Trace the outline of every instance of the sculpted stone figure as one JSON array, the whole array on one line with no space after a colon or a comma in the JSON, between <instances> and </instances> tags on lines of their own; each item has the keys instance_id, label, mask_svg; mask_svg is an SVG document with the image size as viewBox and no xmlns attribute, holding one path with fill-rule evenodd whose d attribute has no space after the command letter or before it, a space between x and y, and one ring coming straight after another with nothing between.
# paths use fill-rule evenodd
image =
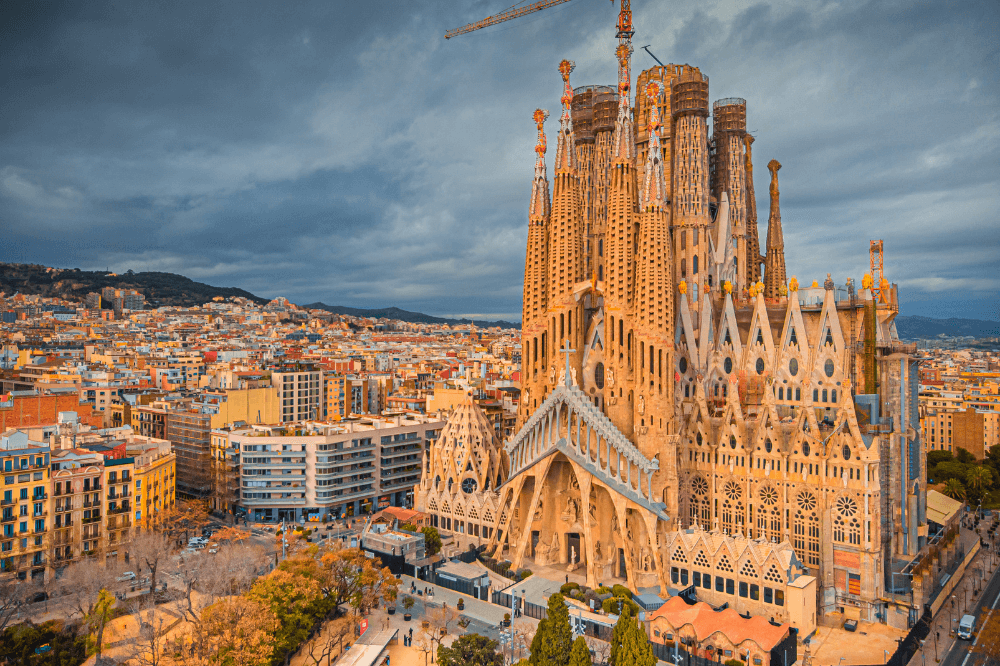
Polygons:
<instances>
[{"instance_id":1,"label":"sculpted stone figure","mask_svg":"<svg viewBox=\"0 0 1000 666\"><path fill-rule=\"evenodd\" d=\"M533 516L533 521L537 521L541 519L543 513L544 503L544 498L540 495L536 509Z\"/></svg>"}]
</instances>

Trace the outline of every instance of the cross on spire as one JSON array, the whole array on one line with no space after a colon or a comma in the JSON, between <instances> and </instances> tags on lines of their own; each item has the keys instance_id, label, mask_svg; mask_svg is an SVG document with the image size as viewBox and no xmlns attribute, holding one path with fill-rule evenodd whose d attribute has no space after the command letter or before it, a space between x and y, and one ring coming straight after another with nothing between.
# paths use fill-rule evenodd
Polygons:
<instances>
[{"instance_id":1,"label":"cross on spire","mask_svg":"<svg viewBox=\"0 0 1000 666\"><path fill-rule=\"evenodd\" d=\"M570 354L575 352L577 350L568 348L570 343L568 339L566 339L564 348L560 351L565 354L566 358L565 379L564 378L565 386L569 387L571 386L570 363Z\"/></svg>"}]
</instances>

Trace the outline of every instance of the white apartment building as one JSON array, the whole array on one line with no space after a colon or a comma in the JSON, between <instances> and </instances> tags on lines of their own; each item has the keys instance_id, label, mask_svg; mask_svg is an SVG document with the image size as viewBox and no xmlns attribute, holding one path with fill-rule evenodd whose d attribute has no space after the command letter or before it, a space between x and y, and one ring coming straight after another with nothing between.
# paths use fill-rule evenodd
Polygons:
<instances>
[{"instance_id":1,"label":"white apartment building","mask_svg":"<svg viewBox=\"0 0 1000 666\"><path fill-rule=\"evenodd\" d=\"M248 518L259 521L302 520L355 516L389 506L412 507L413 491L420 478L423 457L442 429L443 421L420 414L407 413L403 415L349 419L340 422L306 421L276 425L241 425L212 431L214 457L223 452L232 462L233 485L238 486L237 506L245 511Z\"/></svg>"}]
</instances>

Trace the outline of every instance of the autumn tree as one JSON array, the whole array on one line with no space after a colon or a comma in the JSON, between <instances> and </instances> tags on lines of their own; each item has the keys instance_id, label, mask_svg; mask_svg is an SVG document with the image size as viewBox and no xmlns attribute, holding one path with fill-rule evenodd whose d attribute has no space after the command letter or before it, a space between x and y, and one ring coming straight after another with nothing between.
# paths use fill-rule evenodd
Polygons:
<instances>
[{"instance_id":1,"label":"autumn tree","mask_svg":"<svg viewBox=\"0 0 1000 666\"><path fill-rule=\"evenodd\" d=\"M273 637L280 627L280 621L265 603L243 596L235 596L223 601L218 601L205 609L195 651L210 664L220 664L226 666L270 666L274 652Z\"/></svg>"},{"instance_id":2,"label":"autumn tree","mask_svg":"<svg viewBox=\"0 0 1000 666\"><path fill-rule=\"evenodd\" d=\"M493 640L475 633L461 635L449 646L439 645L437 652L437 662L439 666L503 666L503 657L497 650L499 643Z\"/></svg>"},{"instance_id":3,"label":"autumn tree","mask_svg":"<svg viewBox=\"0 0 1000 666\"><path fill-rule=\"evenodd\" d=\"M182 587L182 595L177 602L177 610L182 613L186 620L196 625L201 625L204 610L219 598L229 595L242 594L249 590L266 558L266 554L259 548L225 548L215 555L207 555L201 552L182 555L178 566Z\"/></svg>"},{"instance_id":4,"label":"autumn tree","mask_svg":"<svg viewBox=\"0 0 1000 666\"><path fill-rule=\"evenodd\" d=\"M325 571L325 579L333 603L336 607L343 603L348 603L358 612L363 614L377 605L380 600L395 602L401 581L392 574L388 568L381 567L377 558L371 560L358 548L332 550L323 554L320 561Z\"/></svg>"},{"instance_id":5,"label":"autumn tree","mask_svg":"<svg viewBox=\"0 0 1000 666\"><path fill-rule=\"evenodd\" d=\"M156 524L157 529L172 539L183 543L187 541L191 533L198 533L210 523L210 519L207 501L199 500L178 500L174 507L159 514Z\"/></svg>"},{"instance_id":6,"label":"autumn tree","mask_svg":"<svg viewBox=\"0 0 1000 666\"><path fill-rule=\"evenodd\" d=\"M328 611L322 590L313 578L279 569L256 581L247 596L250 600L258 602L268 607L278 620L279 626L274 635L274 646L277 656L284 659L287 664L292 652L305 641L319 618L325 617Z\"/></svg>"}]
</instances>

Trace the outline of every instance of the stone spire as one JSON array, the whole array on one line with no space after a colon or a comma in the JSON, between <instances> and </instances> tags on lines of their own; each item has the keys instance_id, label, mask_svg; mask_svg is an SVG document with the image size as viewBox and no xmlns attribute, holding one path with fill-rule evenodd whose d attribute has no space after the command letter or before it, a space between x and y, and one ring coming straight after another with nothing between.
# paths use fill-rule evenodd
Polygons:
<instances>
[{"instance_id":1,"label":"stone spire","mask_svg":"<svg viewBox=\"0 0 1000 666\"><path fill-rule=\"evenodd\" d=\"M578 350L570 360L576 372L580 369L579 359L583 348L583 304L572 294L576 285L585 279L584 272L586 261L584 253L584 216L580 182L576 167L575 142L571 112L573 92L568 79L575 65L570 60L562 60L558 66L563 82L562 110L557 148L552 204L548 227L548 298L546 306L546 325L548 329L548 362L544 392L553 391L560 368L558 351L568 339L571 348Z\"/></svg>"},{"instance_id":2,"label":"stone spire","mask_svg":"<svg viewBox=\"0 0 1000 666\"><path fill-rule=\"evenodd\" d=\"M618 102L618 113L615 128L612 151L612 163L627 162L634 165L635 153L635 135L630 106L630 59L632 51L630 44L623 42L616 48L616 55L619 61Z\"/></svg>"},{"instance_id":3,"label":"stone spire","mask_svg":"<svg viewBox=\"0 0 1000 666\"><path fill-rule=\"evenodd\" d=\"M651 105L648 123L648 149L644 173L644 185L642 193L642 210L638 215L640 226L636 258L636 286L632 309L636 341L631 343L637 360L634 364L636 398L633 405L633 420L637 446L648 458L659 454L672 424L673 406L673 265L669 229L669 214L661 146L659 136L661 125L656 101L663 89L662 82L653 80L649 83L645 91Z\"/></svg>"},{"instance_id":4,"label":"stone spire","mask_svg":"<svg viewBox=\"0 0 1000 666\"><path fill-rule=\"evenodd\" d=\"M646 94L650 101L650 111L647 131L648 141L648 151L644 174L644 183L641 199L641 209L647 211L653 209L665 209L668 203L661 146L659 136L661 125L659 108L656 103L658 97L663 91L663 86L660 81L654 80L647 85Z\"/></svg>"},{"instance_id":5,"label":"stone spire","mask_svg":"<svg viewBox=\"0 0 1000 666\"><path fill-rule=\"evenodd\" d=\"M573 91L569 81L570 74L575 68L575 62L568 60L562 60L559 65L559 70L562 76L564 84L564 91L561 99L562 109L554 170L557 174L563 171L576 172L576 155L571 110Z\"/></svg>"},{"instance_id":6,"label":"stone spire","mask_svg":"<svg viewBox=\"0 0 1000 666\"><path fill-rule=\"evenodd\" d=\"M635 138L629 102L631 48L627 40L622 39L615 51L619 61L619 103L612 147L607 216L605 231L605 287L604 291L605 315L605 353L606 365L605 398L606 414L620 431L628 437L633 436L633 392L628 390L634 364L632 315L631 311L635 278L633 250L638 209L638 197L635 167Z\"/></svg>"},{"instance_id":7,"label":"stone spire","mask_svg":"<svg viewBox=\"0 0 1000 666\"><path fill-rule=\"evenodd\" d=\"M746 260L743 269L745 273L745 283L747 287L756 284L761 278L760 266L764 259L760 252L759 235L757 221L757 211L753 178L752 150L751 148L755 138L747 132L743 137L745 148L745 167L747 191L746 234Z\"/></svg>"},{"instance_id":8,"label":"stone spire","mask_svg":"<svg viewBox=\"0 0 1000 666\"><path fill-rule=\"evenodd\" d=\"M538 130L538 138L535 150L536 154L535 171L529 208L529 226L526 250L522 321L522 387L525 389L518 417L520 424L532 412L540 395L536 396L538 380L545 375L545 347L548 342L545 335L545 314L547 303L547 278L548 264L547 237L550 214L549 189L545 163L546 141L543 126L549 114L540 108L532 115Z\"/></svg>"},{"instance_id":9,"label":"stone spire","mask_svg":"<svg viewBox=\"0 0 1000 666\"><path fill-rule=\"evenodd\" d=\"M770 211L768 224L764 279L765 283L765 298L778 298L782 287L786 282L786 274L783 237L780 216L778 178L777 173L782 165L776 160L772 159L768 164L768 168L771 174L770 191Z\"/></svg>"}]
</instances>

